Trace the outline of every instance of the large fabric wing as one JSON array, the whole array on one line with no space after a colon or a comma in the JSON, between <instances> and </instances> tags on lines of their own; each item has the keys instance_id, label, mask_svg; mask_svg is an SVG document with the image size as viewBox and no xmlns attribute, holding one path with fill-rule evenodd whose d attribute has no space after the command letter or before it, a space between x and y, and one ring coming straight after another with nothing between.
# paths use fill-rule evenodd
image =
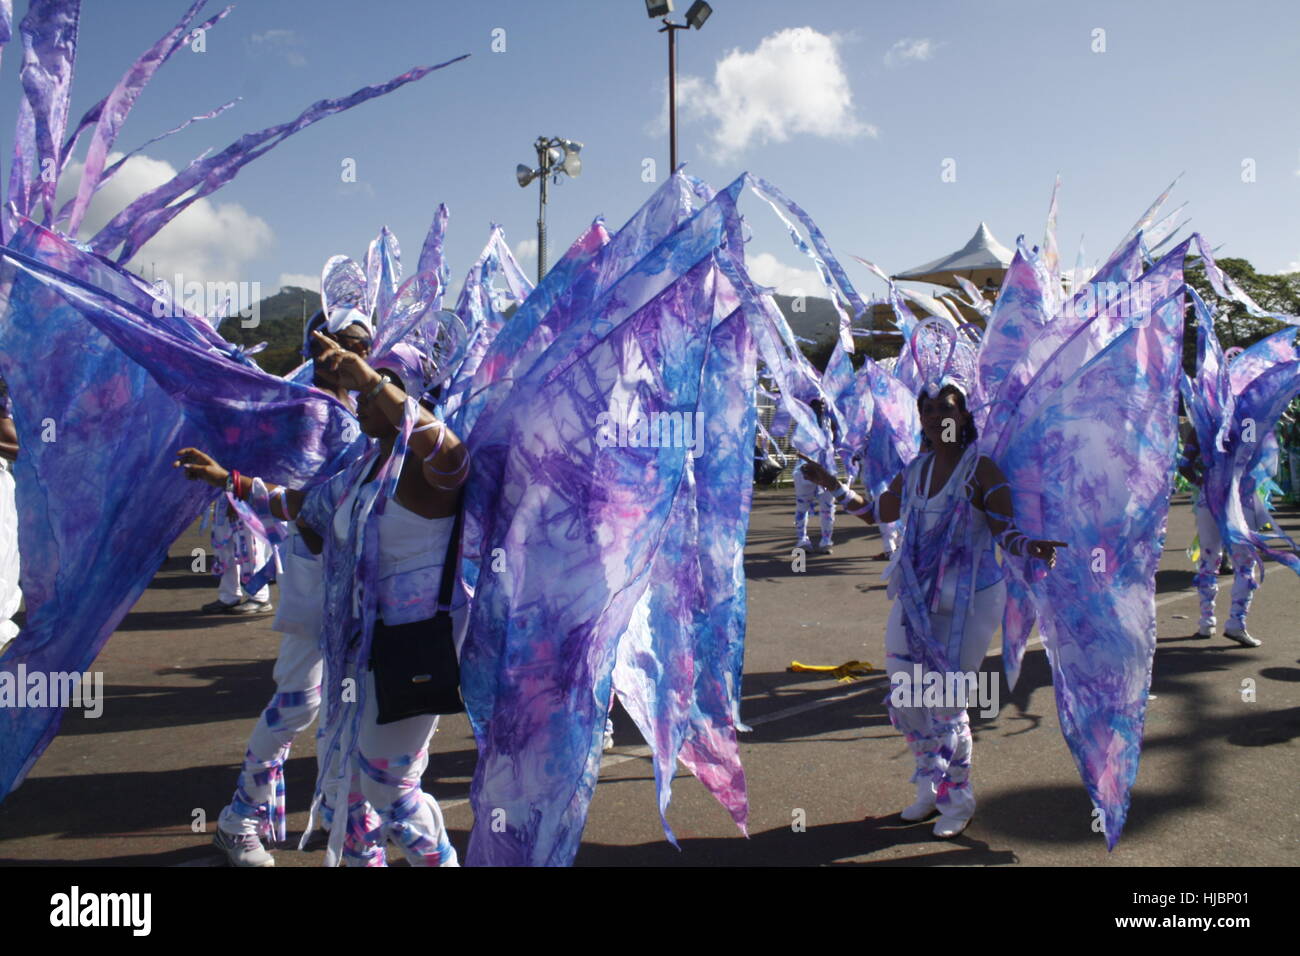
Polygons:
<instances>
[{"instance_id":1,"label":"large fabric wing","mask_svg":"<svg viewBox=\"0 0 1300 956\"><path fill-rule=\"evenodd\" d=\"M1095 806L1103 812L1107 845L1113 848L1122 831L1137 770L1155 640L1155 574L1164 542L1176 446L1176 387L1180 369L1183 299L1178 293L1155 306L1148 321L1127 329L1040 404L1032 418L1014 427L1000 464L1015 494L1018 520L1027 533L1069 542L1057 552L1057 566L1032 584L1051 661L1061 728ZM1024 507L1032 496L1037 507Z\"/></svg>"}]
</instances>

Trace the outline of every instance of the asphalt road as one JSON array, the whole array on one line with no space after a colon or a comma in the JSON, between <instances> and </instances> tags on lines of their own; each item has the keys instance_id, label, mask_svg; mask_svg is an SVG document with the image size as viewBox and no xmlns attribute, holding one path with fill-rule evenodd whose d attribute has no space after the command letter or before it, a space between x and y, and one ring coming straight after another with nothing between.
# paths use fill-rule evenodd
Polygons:
<instances>
[{"instance_id":1,"label":"asphalt road","mask_svg":"<svg viewBox=\"0 0 1300 956\"><path fill-rule=\"evenodd\" d=\"M628 717L616 710L616 749L605 757L577 865L657 866L958 865L1294 865L1300 845L1297 739L1300 734L1300 589L1292 572L1271 563L1250 615L1250 630L1265 642L1258 650L1195 636L1197 605L1185 549L1194 531L1187 498L1176 496L1158 582L1158 645L1143 755L1124 838L1111 854L1092 827L1092 809L1058 727L1049 669L1041 644L1030 647L1014 694L999 680L1000 711L990 718L974 717L973 780L980 808L967 832L951 842L933 839L929 824L904 824L896 811L912 800L910 752L885 713L883 672L849 683L785 670L791 661L835 665L854 658L880 666L888 601L872 556L881 550L876 532L842 515L832 556L811 555L804 573L791 571L793 494L788 488L757 495L745 554L750 591L743 716L753 728L741 746L750 794L749 839L741 836L726 813L686 771L678 772L669 817L682 849L667 844L659 824L648 752ZM24 785L0 805L0 864L221 865L208 842L220 808L229 800L250 729L273 689L271 670L278 643L269 615L254 619L203 616L197 608L215 597L215 578L191 570L191 549L207 544L195 529L178 540L166 565L94 665L104 673L106 702L97 720L73 712ZM466 798L476 755L466 719L443 720L423 784L442 802L453 842L463 855L472 818ZM310 732L296 743L286 771L291 844L304 825L316 766ZM320 851L276 850L279 867L320 865ZM1283 508L1276 516L1292 535L1300 534L1300 510ZM1230 577L1221 578L1219 621L1226 620ZM994 653L983 668L999 674L1000 658Z\"/></svg>"}]
</instances>

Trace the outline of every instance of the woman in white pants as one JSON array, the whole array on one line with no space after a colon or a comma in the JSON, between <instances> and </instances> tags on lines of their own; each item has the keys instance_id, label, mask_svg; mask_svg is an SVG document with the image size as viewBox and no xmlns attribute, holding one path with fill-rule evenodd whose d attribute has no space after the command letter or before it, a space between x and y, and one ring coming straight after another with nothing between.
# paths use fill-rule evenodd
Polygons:
<instances>
[{"instance_id":1,"label":"woman in white pants","mask_svg":"<svg viewBox=\"0 0 1300 956\"><path fill-rule=\"evenodd\" d=\"M7 393L0 396L0 654L18 632L18 627L11 619L20 608L22 595L19 583L18 517L16 508L15 485L9 465L18 455L18 439L12 416L10 402Z\"/></svg>"},{"instance_id":2,"label":"woman in white pants","mask_svg":"<svg viewBox=\"0 0 1300 956\"><path fill-rule=\"evenodd\" d=\"M921 452L874 503L866 501L811 461L804 466L806 475L827 489L838 487L837 498L847 511L868 523L901 521L902 538L886 572L890 596L896 599L886 630L886 660L895 690L889 697L891 723L907 738L915 760L916 801L901 812L903 819L916 822L939 812L933 833L943 839L961 834L974 814L975 801L970 780L972 743L965 695L946 691L976 686L975 674L1003 617L1005 586L993 547L994 536L1012 554L1032 556L1053 565L1059 541L1032 540L1014 527L1010 489L995 462L977 453L975 428L960 387L950 382L917 400L924 439ZM920 706L920 690L937 676L945 691L942 706Z\"/></svg>"},{"instance_id":3,"label":"woman in white pants","mask_svg":"<svg viewBox=\"0 0 1300 956\"><path fill-rule=\"evenodd\" d=\"M347 822L336 812L326 859L327 866L339 861L348 837L375 847L364 863L384 866L383 845L391 838L413 866L454 866L457 862L435 800L419 788L437 718L433 712L380 724L370 654L373 639L399 629L418 628L437 614L442 571L468 465L468 453L455 434L417 401L433 372L413 348L398 344L370 363L319 335L322 359L343 386L358 392L358 416L363 432L377 440L369 452L325 482L305 491L265 485L272 515L283 520L300 520L323 537L326 593L322 646L326 663L326 722L321 739L324 765L317 794L336 807L348 804ZM197 449L186 448L177 457L187 476L230 488L237 497L260 496L262 481L229 472ZM463 599L451 601L458 634L462 638L466 617ZM378 827L363 814L366 802L375 809ZM353 795L364 797L360 816ZM379 374L384 366L398 372L397 376Z\"/></svg>"},{"instance_id":4,"label":"woman in white pants","mask_svg":"<svg viewBox=\"0 0 1300 956\"><path fill-rule=\"evenodd\" d=\"M274 857L262 846L262 840L285 841L285 797L283 767L296 735L310 727L320 711L323 664L320 643L325 597L320 538L289 523L291 537L280 546L279 602L273 627L282 637L273 673L276 688L250 736L234 795L219 817L214 843L227 854L230 864L241 867L274 866ZM368 321L354 321L332 332L325 328L325 315L319 312L308 322L307 333L319 331L343 348L364 358L368 354L372 336ZM332 394L349 409L355 410L355 401L318 359L323 350L303 346L304 358L313 358L313 385ZM371 844L353 839L345 844L344 855L355 862L362 863L376 854ZM369 831L377 824L368 806L358 806L353 814L370 821ZM332 820L334 808L325 802L321 808L327 827ZM259 518L274 520L269 510Z\"/></svg>"}]
</instances>

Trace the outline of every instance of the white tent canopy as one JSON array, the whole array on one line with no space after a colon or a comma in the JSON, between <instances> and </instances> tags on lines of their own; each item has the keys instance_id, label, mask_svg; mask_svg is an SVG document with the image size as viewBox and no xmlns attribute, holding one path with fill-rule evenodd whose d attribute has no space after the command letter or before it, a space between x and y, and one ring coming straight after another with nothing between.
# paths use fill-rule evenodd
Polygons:
<instances>
[{"instance_id":1,"label":"white tent canopy","mask_svg":"<svg viewBox=\"0 0 1300 956\"><path fill-rule=\"evenodd\" d=\"M980 223L973 236L961 249L928 263L895 275L895 279L927 282L935 284L956 287L955 275L961 275L982 288L991 283L994 287L999 286L1014 254L995 239L984 222Z\"/></svg>"}]
</instances>

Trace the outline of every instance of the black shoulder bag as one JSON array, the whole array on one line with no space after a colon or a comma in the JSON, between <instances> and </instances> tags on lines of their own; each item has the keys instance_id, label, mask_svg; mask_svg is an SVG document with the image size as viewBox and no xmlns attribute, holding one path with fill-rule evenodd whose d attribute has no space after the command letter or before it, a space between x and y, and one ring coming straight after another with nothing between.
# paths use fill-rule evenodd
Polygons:
<instances>
[{"instance_id":1,"label":"black shoulder bag","mask_svg":"<svg viewBox=\"0 0 1300 956\"><path fill-rule=\"evenodd\" d=\"M458 510L444 563L437 612L432 619L387 627L382 621L376 622L371 649L370 666L374 673L379 724L387 724L418 715L443 715L463 712L465 708L460 692L460 675L450 606L458 569L462 514Z\"/></svg>"}]
</instances>

